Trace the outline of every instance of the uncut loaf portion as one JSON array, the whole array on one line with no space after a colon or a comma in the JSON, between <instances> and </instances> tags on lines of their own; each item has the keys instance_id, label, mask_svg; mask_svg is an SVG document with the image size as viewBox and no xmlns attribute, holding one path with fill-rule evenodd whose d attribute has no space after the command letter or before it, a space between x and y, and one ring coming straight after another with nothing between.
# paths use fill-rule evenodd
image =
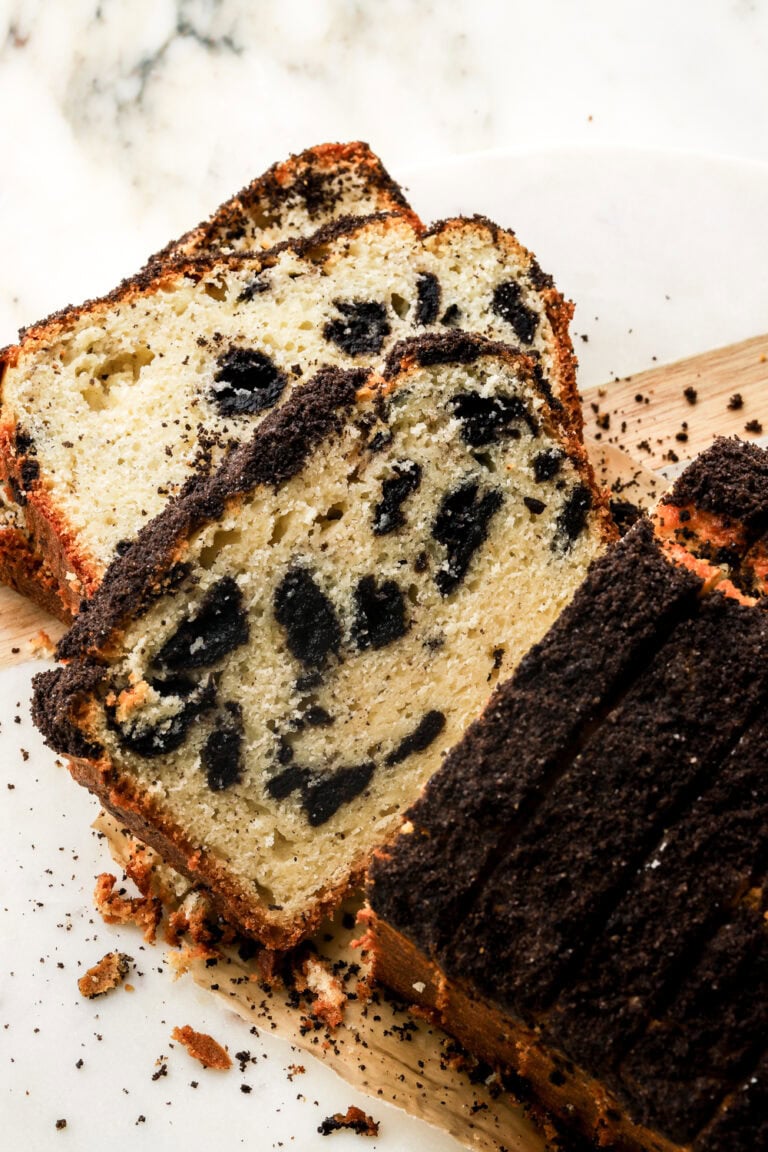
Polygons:
<instances>
[{"instance_id":1,"label":"uncut loaf portion","mask_svg":"<svg viewBox=\"0 0 768 1152\"><path fill-rule=\"evenodd\" d=\"M184 258L214 257L231 252L260 252L293 237L305 237L339 216L357 216L381 212L400 212L420 227L402 192L365 143L318 145L275 165L226 202L208 219L152 257L143 275L159 275ZM46 542L25 515L25 477L19 465L7 469L8 485L0 497L0 579L55 614L68 616L75 603L69 595L62 604L60 582L56 573L62 563L55 553L48 563ZM34 464L27 464L27 479L34 468Z\"/></svg>"},{"instance_id":2,"label":"uncut loaf portion","mask_svg":"<svg viewBox=\"0 0 768 1152\"><path fill-rule=\"evenodd\" d=\"M428 783L397 838L373 860L370 885L371 945L378 977L443 1025L477 1056L514 1073L516 1086L600 1145L627 1152L735 1152L768 1147L768 792L768 595L756 575L768 527L768 452L738 441L720 439L681 475L652 520L643 520L593 565L568 607L540 643L529 652Z\"/></svg>"},{"instance_id":3,"label":"uncut loaf portion","mask_svg":"<svg viewBox=\"0 0 768 1152\"><path fill-rule=\"evenodd\" d=\"M374 847L382 845L496 683L558 614L613 530L582 448L563 436L537 383L533 362L511 350L464 333L423 337L396 350L383 381L360 370L325 369L262 422L249 444L234 449L213 477L199 480L148 527L115 565L58 649L67 666L37 678L33 715L51 746L72 758L72 772L126 825L207 890L223 916L272 947L289 947L311 931L361 874Z\"/></svg>"},{"instance_id":4,"label":"uncut loaf portion","mask_svg":"<svg viewBox=\"0 0 768 1152\"><path fill-rule=\"evenodd\" d=\"M0 468L4 468L37 553L46 556L65 613L73 614L98 585L107 566L193 474L210 467L230 444L248 438L268 410L286 401L294 387L327 364L381 368L397 340L431 330L468 329L523 346L536 360L535 371L560 420L579 436L580 418L568 324L571 310L533 258L511 234L480 218L447 220L425 235L404 216L384 215L357 222L339 221L307 240L286 244L262 257L239 256L189 263L180 269L138 278L103 300L60 315L26 333L21 346L6 350L2 359L2 422L0 426Z\"/></svg>"}]
</instances>

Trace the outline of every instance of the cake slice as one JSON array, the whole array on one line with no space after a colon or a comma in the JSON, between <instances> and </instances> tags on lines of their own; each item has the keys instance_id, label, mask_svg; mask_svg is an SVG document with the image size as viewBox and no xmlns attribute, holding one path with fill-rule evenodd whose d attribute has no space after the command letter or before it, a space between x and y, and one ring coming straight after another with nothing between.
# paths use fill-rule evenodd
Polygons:
<instances>
[{"instance_id":1,"label":"cake slice","mask_svg":"<svg viewBox=\"0 0 768 1152\"><path fill-rule=\"evenodd\" d=\"M113 558L193 475L212 466L230 444L249 438L266 413L287 400L295 386L328 364L381 369L396 341L416 334L459 327L520 345L535 359L534 371L559 420L578 436L581 423L567 323L572 311L515 236L480 218L445 221L425 235L406 216L389 214L354 222L340 221L303 242L290 242L261 257L239 256L194 262L157 276L140 276L103 300L61 314L27 331L20 346L7 349L2 359L2 422L0 426L0 461L37 554L44 557L59 589L63 611L73 614L98 585Z\"/></svg>"},{"instance_id":2,"label":"cake slice","mask_svg":"<svg viewBox=\"0 0 768 1152\"><path fill-rule=\"evenodd\" d=\"M392 179L380 160L365 143L358 141L344 144L332 143L316 146L275 165L219 207L212 216L154 255L147 264L148 268L162 268L180 257L222 254L226 252L261 252L294 237L308 236L332 220L347 216L363 216L380 212L401 212L418 225L418 219L408 203L400 186Z\"/></svg>"},{"instance_id":3,"label":"cake slice","mask_svg":"<svg viewBox=\"0 0 768 1152\"><path fill-rule=\"evenodd\" d=\"M419 228L419 222L398 186L364 142L320 145L275 165L223 205L210 218L152 257L143 274L159 276L180 260L205 257L212 259L229 252L262 251L291 238L307 236L336 218L382 212L401 212ZM24 481L17 468L5 468L7 487L0 515L0 580L33 599L47 610L68 619L76 605L71 595L61 596L59 555L46 556L46 546L31 523L26 523ZM11 422L5 415L2 420L7 429Z\"/></svg>"},{"instance_id":4,"label":"cake slice","mask_svg":"<svg viewBox=\"0 0 768 1152\"><path fill-rule=\"evenodd\" d=\"M593 567L562 617L526 657L429 782L392 845L376 855L369 880L370 938L378 977L438 1020L476 1055L523 1077L546 1107L603 1146L659 1152L721 1152L761 1146L768 989L765 877L768 864L768 813L764 784L768 737L768 617L764 600L746 595L733 581L768 510L768 453L721 439L680 478L652 522L640 522ZM674 508L690 512L691 538L669 534ZM714 564L726 517L737 549Z\"/></svg>"},{"instance_id":5,"label":"cake slice","mask_svg":"<svg viewBox=\"0 0 768 1152\"><path fill-rule=\"evenodd\" d=\"M539 386L534 362L510 349L459 332L427 336L397 347L382 379L361 370L325 369L261 422L250 442L235 449L210 478L200 478L162 513L115 564L58 649L67 666L37 679L34 714L50 745L72 757L72 770L121 821L209 891L219 910L244 931L275 947L288 947L310 932L361 874L374 847L386 843L409 805L503 674L558 615L612 530L583 451L563 434Z\"/></svg>"}]
</instances>

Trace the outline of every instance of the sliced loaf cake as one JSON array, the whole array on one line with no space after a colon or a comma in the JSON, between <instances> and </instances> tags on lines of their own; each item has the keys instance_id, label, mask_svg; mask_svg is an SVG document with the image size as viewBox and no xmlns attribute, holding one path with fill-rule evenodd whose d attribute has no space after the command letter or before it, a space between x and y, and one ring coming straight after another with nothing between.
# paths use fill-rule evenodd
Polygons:
<instances>
[{"instance_id":1,"label":"sliced loaf cake","mask_svg":"<svg viewBox=\"0 0 768 1152\"><path fill-rule=\"evenodd\" d=\"M2 412L0 458L29 534L57 580L64 610L73 614L98 585L107 566L193 474L210 467L230 444L248 438L268 410L286 401L294 387L327 364L381 368L397 340L426 331L459 327L518 344L534 357L537 379L561 422L578 434L580 419L568 325L571 309L513 235L480 218L445 221L425 235L405 216L385 215L354 222L340 221L303 242L288 243L259 258L246 256L188 263L180 269L137 278L103 300L61 314L27 331L20 346L7 349L2 358Z\"/></svg>"},{"instance_id":2,"label":"sliced loaf cake","mask_svg":"<svg viewBox=\"0 0 768 1152\"><path fill-rule=\"evenodd\" d=\"M208 257L212 259L227 252L248 251L260 252L293 237L305 237L340 216L399 211L420 227L402 192L365 143L318 145L273 167L220 207L212 217L166 247L148 262L143 276L160 275L181 259ZM0 518L0 580L40 603L47 610L68 618L76 604L71 594L60 596L61 561L56 548L51 556L47 533L38 533L32 515L26 523L24 481L18 467L5 468L7 486ZM13 421L3 414L0 421L7 429ZM78 452L75 438L72 451Z\"/></svg>"},{"instance_id":3,"label":"sliced loaf cake","mask_svg":"<svg viewBox=\"0 0 768 1152\"><path fill-rule=\"evenodd\" d=\"M374 848L389 840L406 808L502 676L557 617L612 530L582 449L564 436L540 388L534 362L504 347L459 332L424 337L396 348L382 379L361 370L325 369L261 422L250 442L235 449L211 477L197 480L154 521L115 564L59 648L67 666L38 678L34 716L52 747L71 756L74 775L175 866L206 886L224 916L273 947L288 947L309 932L359 876Z\"/></svg>"},{"instance_id":4,"label":"sliced loaf cake","mask_svg":"<svg viewBox=\"0 0 768 1152\"><path fill-rule=\"evenodd\" d=\"M372 946L379 978L428 1012L480 1057L519 1076L517 1084L601 1146L657 1152L728 1152L765 1146L768 991L766 758L768 754L768 600L746 596L734 583L736 552L711 564L727 527L744 556L768 517L768 452L722 439L680 478L653 524L641 521L595 565L558 622L522 662L430 781L393 844L374 860L369 891ZM688 510L695 535L669 539L670 509Z\"/></svg>"}]
</instances>

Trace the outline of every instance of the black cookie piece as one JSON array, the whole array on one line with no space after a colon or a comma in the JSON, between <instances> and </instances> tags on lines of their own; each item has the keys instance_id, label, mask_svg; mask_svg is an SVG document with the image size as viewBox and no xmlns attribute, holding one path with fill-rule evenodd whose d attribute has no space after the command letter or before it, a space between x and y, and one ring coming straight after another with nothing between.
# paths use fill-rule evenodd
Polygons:
<instances>
[{"instance_id":1,"label":"black cookie piece","mask_svg":"<svg viewBox=\"0 0 768 1152\"><path fill-rule=\"evenodd\" d=\"M391 330L385 305L377 301L363 302L347 302L338 300L334 302L342 317L326 323L323 332L325 339L334 343L350 356L378 354Z\"/></svg>"},{"instance_id":2,"label":"black cookie piece","mask_svg":"<svg viewBox=\"0 0 768 1152\"><path fill-rule=\"evenodd\" d=\"M139 722L134 725L122 724L116 720L116 709L114 705L105 707L108 724L116 732L121 743L125 748L144 758L153 758L170 753L181 747L187 737L189 729L198 716L212 708L215 704L216 690L212 679L208 678L201 684L196 686L192 692L185 693L182 706L174 716L164 719L156 725L143 724Z\"/></svg>"},{"instance_id":3,"label":"black cookie piece","mask_svg":"<svg viewBox=\"0 0 768 1152\"><path fill-rule=\"evenodd\" d=\"M323 665L329 653L338 651L341 640L341 628L332 604L324 594L307 568L297 565L290 568L275 591L274 600L275 617L280 625L285 629L288 647L293 656L310 668L318 668Z\"/></svg>"},{"instance_id":4,"label":"black cookie piece","mask_svg":"<svg viewBox=\"0 0 768 1152\"><path fill-rule=\"evenodd\" d=\"M242 746L244 733L243 729L242 710L239 704L229 701L224 706L226 711L210 734L201 752L201 761L206 773L208 787L213 791L221 791L240 781L244 768Z\"/></svg>"},{"instance_id":5,"label":"black cookie piece","mask_svg":"<svg viewBox=\"0 0 768 1152\"><path fill-rule=\"evenodd\" d=\"M373 530L375 535L385 535L404 525L405 519L402 510L402 505L409 495L418 489L422 474L421 466L416 462L407 459L393 463L394 477L384 480L382 484L382 497L374 510Z\"/></svg>"},{"instance_id":6,"label":"black cookie piece","mask_svg":"<svg viewBox=\"0 0 768 1152\"><path fill-rule=\"evenodd\" d=\"M415 729L401 740L394 750L387 755L384 763L388 766L393 766L402 762L413 753L425 750L436 738L445 726L445 716L440 710L431 710L425 714Z\"/></svg>"},{"instance_id":7,"label":"black cookie piece","mask_svg":"<svg viewBox=\"0 0 768 1152\"><path fill-rule=\"evenodd\" d=\"M218 358L218 370L214 376L215 386L209 392L209 398L221 415L229 417L256 413L272 407L276 404L287 383L286 378L269 357L255 349L233 347Z\"/></svg>"},{"instance_id":8,"label":"black cookie piece","mask_svg":"<svg viewBox=\"0 0 768 1152\"><path fill-rule=\"evenodd\" d=\"M494 291L491 305L492 311L509 323L513 329L518 339L524 344L531 344L535 335L538 322L537 314L522 302L522 286L515 281L507 281L498 285Z\"/></svg>"},{"instance_id":9,"label":"black cookie piece","mask_svg":"<svg viewBox=\"0 0 768 1152\"><path fill-rule=\"evenodd\" d=\"M571 547L585 527L589 511L592 507L592 495L589 489L585 485L579 484L573 488L557 518L557 528L565 543L566 549Z\"/></svg>"},{"instance_id":10,"label":"black cookie piece","mask_svg":"<svg viewBox=\"0 0 768 1152\"><path fill-rule=\"evenodd\" d=\"M275 799L283 799L297 791L301 792L301 802L311 826L316 827L326 822L344 804L349 802L365 790L373 774L375 766L371 761L357 766L344 767L330 774L315 775L308 768L293 764L267 782L266 789L268 794Z\"/></svg>"},{"instance_id":11,"label":"black cookie piece","mask_svg":"<svg viewBox=\"0 0 768 1152\"><path fill-rule=\"evenodd\" d=\"M560 470L564 459L564 455L559 449L548 449L536 455L533 462L535 480L540 483L550 480L556 476Z\"/></svg>"},{"instance_id":12,"label":"black cookie piece","mask_svg":"<svg viewBox=\"0 0 768 1152\"><path fill-rule=\"evenodd\" d=\"M516 438L521 434L516 425L523 422L534 436L538 435L538 427L523 401L517 396L483 396L475 391L455 394L450 401L456 415L462 425L461 435L464 442L473 447L485 446L496 442L503 436Z\"/></svg>"},{"instance_id":13,"label":"black cookie piece","mask_svg":"<svg viewBox=\"0 0 768 1152\"><path fill-rule=\"evenodd\" d=\"M406 619L403 592L394 580L386 580L379 584L374 576L365 576L359 580L354 593L355 613L353 628L354 641L359 649L373 648L380 649L406 633L408 627Z\"/></svg>"},{"instance_id":14,"label":"black cookie piece","mask_svg":"<svg viewBox=\"0 0 768 1152\"><path fill-rule=\"evenodd\" d=\"M323 824L335 814L341 806L351 801L363 792L371 780L375 766L371 761L360 765L341 768L330 775L313 778L302 788L302 803L310 825L316 827Z\"/></svg>"},{"instance_id":15,"label":"black cookie piece","mask_svg":"<svg viewBox=\"0 0 768 1152\"><path fill-rule=\"evenodd\" d=\"M435 575L435 581L441 595L445 596L455 589L465 576L473 555L486 539L491 518L501 506L504 498L500 490L493 489L479 497L479 485L477 481L469 480L443 498L432 528L433 538L446 547L447 558Z\"/></svg>"},{"instance_id":16,"label":"black cookie piece","mask_svg":"<svg viewBox=\"0 0 768 1152\"><path fill-rule=\"evenodd\" d=\"M426 273L417 276L417 302L415 320L416 326L426 326L434 324L437 318L440 305L441 291L439 280L434 274Z\"/></svg>"},{"instance_id":17,"label":"black cookie piece","mask_svg":"<svg viewBox=\"0 0 768 1152\"><path fill-rule=\"evenodd\" d=\"M187 669L210 666L235 648L247 642L249 635L248 621L240 589L232 577L226 576L210 587L202 601L195 617L181 624L177 630L165 643L153 662L160 668L181 672Z\"/></svg>"}]
</instances>

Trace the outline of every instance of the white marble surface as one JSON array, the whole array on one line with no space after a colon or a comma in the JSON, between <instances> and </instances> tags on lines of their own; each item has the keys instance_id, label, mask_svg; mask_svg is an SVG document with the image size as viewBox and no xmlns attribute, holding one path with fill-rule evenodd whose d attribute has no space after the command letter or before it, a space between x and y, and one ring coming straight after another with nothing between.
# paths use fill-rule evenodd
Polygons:
<instances>
[{"instance_id":1,"label":"white marble surface","mask_svg":"<svg viewBox=\"0 0 768 1152\"><path fill-rule=\"evenodd\" d=\"M768 160L768 5L757 0L526 0L74 0L0 0L0 253L0 343L12 339L17 327L66 302L106 289L172 235L178 234L276 159L321 140L367 138L397 177L417 164L478 150L511 148L519 152L578 145L613 144L664 147Z\"/></svg>"}]
</instances>

